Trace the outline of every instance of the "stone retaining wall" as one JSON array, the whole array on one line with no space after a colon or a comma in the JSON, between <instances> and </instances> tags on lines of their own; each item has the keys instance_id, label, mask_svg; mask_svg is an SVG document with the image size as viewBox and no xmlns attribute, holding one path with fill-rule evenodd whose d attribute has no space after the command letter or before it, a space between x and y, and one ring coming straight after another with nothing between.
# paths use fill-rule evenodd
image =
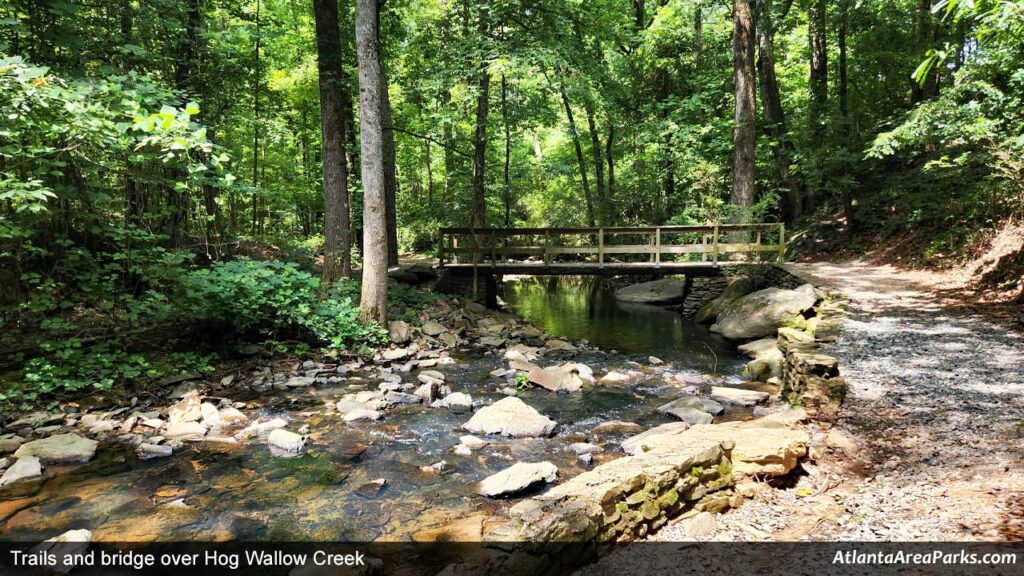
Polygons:
<instances>
[{"instance_id":1,"label":"stone retaining wall","mask_svg":"<svg viewBox=\"0 0 1024 576\"><path fill-rule=\"evenodd\" d=\"M511 508L509 524L487 535L487 540L540 542L627 541L645 536L685 510L718 511L727 507L729 495L716 495L717 491L732 485L732 466L728 456L733 445L712 440L705 440L682 446L664 446L639 455L619 458L575 477L543 494L526 500Z\"/></svg>"}]
</instances>

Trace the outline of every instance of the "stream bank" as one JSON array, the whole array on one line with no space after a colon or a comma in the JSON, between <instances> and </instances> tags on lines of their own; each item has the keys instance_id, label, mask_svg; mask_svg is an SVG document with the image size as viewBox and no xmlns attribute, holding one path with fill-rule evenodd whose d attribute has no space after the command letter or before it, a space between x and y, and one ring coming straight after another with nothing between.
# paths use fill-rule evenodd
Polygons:
<instances>
[{"instance_id":1,"label":"stream bank","mask_svg":"<svg viewBox=\"0 0 1024 576\"><path fill-rule=\"evenodd\" d=\"M722 356L707 370L708 356L661 358L607 353L586 341L560 339L515 317L452 300L441 300L413 322L392 323L394 345L371 359L254 368L225 389L224 383L205 389L195 382L177 385L181 399L174 406L138 412L127 408L84 414L39 415L18 425L34 435L39 428L94 437L100 442L92 463L70 466L50 462L43 477L14 484L0 492L0 534L11 540L50 537L66 528L89 528L97 540L208 539L306 539L341 540L476 539L501 532L523 496L567 493L608 464L641 474L660 448L625 456L620 450L637 432L657 430L671 436L688 431L690 425L658 410L673 401L713 394L715 389L743 390L742 357L702 327L702 337L722 346ZM711 454L705 461L669 451L677 473L719 490L733 484L732 472L747 444L734 438L706 438ZM535 462L542 458L557 468L555 489L531 481L513 500L480 498L476 483L519 462ZM524 405L557 426L530 434L509 433L501 428L466 429L503 398ZM555 393L526 384L545 371L571 365L570 382L583 381L576 392ZM757 401L745 406L727 403L713 420L741 422L771 412ZM782 449L784 465L772 473L788 473L807 445L802 436L770 448L769 459ZM619 536L640 537L675 514L673 501ZM700 503L703 493L688 501L719 511L723 497L738 505L742 492L714 495L714 505ZM171 453L143 459L144 446L171 446ZM168 441L168 429L184 424L189 435ZM473 406L447 406L444 401L460 394ZM709 470L708 474L687 475L695 466ZM717 424L692 429L730 430ZM645 506L647 495L629 505Z\"/></svg>"}]
</instances>

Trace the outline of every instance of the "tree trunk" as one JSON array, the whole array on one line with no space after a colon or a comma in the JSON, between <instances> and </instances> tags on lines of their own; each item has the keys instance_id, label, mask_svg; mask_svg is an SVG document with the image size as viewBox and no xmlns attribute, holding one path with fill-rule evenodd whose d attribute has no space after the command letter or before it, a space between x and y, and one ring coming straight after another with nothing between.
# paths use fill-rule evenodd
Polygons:
<instances>
[{"instance_id":1,"label":"tree trunk","mask_svg":"<svg viewBox=\"0 0 1024 576\"><path fill-rule=\"evenodd\" d=\"M827 54L827 5L826 0L811 0L809 7L809 36L810 58L809 88L810 96L808 121L812 142L821 144L826 134L827 110L828 67Z\"/></svg>"},{"instance_id":2,"label":"tree trunk","mask_svg":"<svg viewBox=\"0 0 1024 576\"><path fill-rule=\"evenodd\" d=\"M933 42L936 28L932 13L932 0L918 0L915 21L915 28L916 44L922 60ZM916 104L928 99L936 97L938 93L938 68L934 66L925 79L924 84L920 84L916 78L911 78L911 95L912 103Z\"/></svg>"},{"instance_id":3,"label":"tree trunk","mask_svg":"<svg viewBox=\"0 0 1024 576\"><path fill-rule=\"evenodd\" d=\"M388 241L388 266L398 266L397 210L397 197L398 185L396 163L396 152L389 91L389 84L383 57L383 50L381 47L378 51L381 90L382 144L384 167L385 204ZM379 0L377 21L378 31L377 35L379 40L380 12L385 0Z\"/></svg>"},{"instance_id":4,"label":"tree trunk","mask_svg":"<svg viewBox=\"0 0 1024 576\"><path fill-rule=\"evenodd\" d=\"M781 100L775 65L774 50L774 38L775 30L772 15L772 1L762 0L757 4L758 16L757 31L759 50L757 65L765 128L773 143L771 150L774 162L785 191L780 203L781 213L784 222L791 223L800 215L803 189L792 169L792 159L796 149L789 137Z\"/></svg>"},{"instance_id":5,"label":"tree trunk","mask_svg":"<svg viewBox=\"0 0 1024 576\"><path fill-rule=\"evenodd\" d=\"M322 140L322 168L324 195L324 229L325 243L322 275L325 283L333 282L341 277L351 275L350 245L350 211L348 193L348 169L343 142L346 132L344 108L347 100L343 94L348 90L343 63L337 4L337 0L313 0L314 8L319 78L320 111Z\"/></svg>"},{"instance_id":6,"label":"tree trunk","mask_svg":"<svg viewBox=\"0 0 1024 576\"><path fill-rule=\"evenodd\" d=\"M589 96L584 96L584 108L586 113L591 142L591 148L595 169L597 212L597 221L604 224L607 218L606 210L607 198L607 191L605 179L604 162L600 137L595 119L594 106Z\"/></svg>"},{"instance_id":7,"label":"tree trunk","mask_svg":"<svg viewBox=\"0 0 1024 576\"><path fill-rule=\"evenodd\" d=\"M260 131L260 59L261 42L260 19L261 1L256 0L255 22L256 34L254 52L253 88L254 102L253 143L252 168L252 184L254 191L251 204L252 213L251 228L253 233L257 233L258 206Z\"/></svg>"},{"instance_id":8,"label":"tree trunk","mask_svg":"<svg viewBox=\"0 0 1024 576\"><path fill-rule=\"evenodd\" d=\"M382 107L382 94L377 17L377 0L356 0L355 28L359 78L361 142L361 165L363 189L363 266L361 288L360 312L363 319L385 325L387 312L387 268L388 246L384 183Z\"/></svg>"},{"instance_id":9,"label":"tree trunk","mask_svg":"<svg viewBox=\"0 0 1024 576\"><path fill-rule=\"evenodd\" d=\"M737 207L735 223L748 223L751 219L751 208L754 202L755 186L755 146L756 140L755 121L754 50L754 31L753 18L750 3L746 0L735 0L733 14L734 29L732 38L734 57L735 120L734 141L732 204Z\"/></svg>"},{"instance_id":10,"label":"tree trunk","mask_svg":"<svg viewBox=\"0 0 1024 576\"><path fill-rule=\"evenodd\" d=\"M608 129L606 144L605 158L607 162L608 173L607 194L605 210L606 210L605 217L611 219L611 204L614 197L615 187L615 174L613 153L614 131L614 124L610 115L607 119Z\"/></svg>"},{"instance_id":11,"label":"tree trunk","mask_svg":"<svg viewBox=\"0 0 1024 576\"><path fill-rule=\"evenodd\" d=\"M471 226L475 228L486 227L485 171L487 136L487 120L489 105L489 90L490 78L487 61L480 64L475 127L472 184L473 201L472 205Z\"/></svg>"},{"instance_id":12,"label":"tree trunk","mask_svg":"<svg viewBox=\"0 0 1024 576\"><path fill-rule=\"evenodd\" d=\"M841 7L841 16L837 39L839 51L839 107L843 140L843 146L848 149L852 146L853 126L849 113L848 96L848 63L847 40L850 4L849 0L843 0ZM842 190L841 201L846 222L846 233L851 235L857 232L859 227L857 222L851 186L844 183L840 185Z\"/></svg>"},{"instance_id":13,"label":"tree trunk","mask_svg":"<svg viewBox=\"0 0 1024 576\"><path fill-rule=\"evenodd\" d=\"M509 120L507 106L507 84L505 74L501 75L501 108L504 131L504 154L503 177L504 217L504 225L510 228L511 198L510 159L511 146Z\"/></svg>"},{"instance_id":14,"label":"tree trunk","mask_svg":"<svg viewBox=\"0 0 1024 576\"><path fill-rule=\"evenodd\" d=\"M563 83L559 83L559 87L561 96L568 122L570 135L574 146L579 168L586 208L587 222L590 227L595 227L595 218L590 188L589 183L587 166L580 142L570 103Z\"/></svg>"}]
</instances>

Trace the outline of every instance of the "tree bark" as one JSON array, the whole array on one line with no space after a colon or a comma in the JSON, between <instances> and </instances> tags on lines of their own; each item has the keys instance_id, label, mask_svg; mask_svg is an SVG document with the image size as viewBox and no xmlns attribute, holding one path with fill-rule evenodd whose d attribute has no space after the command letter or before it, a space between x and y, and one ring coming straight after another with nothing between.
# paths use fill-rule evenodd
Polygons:
<instances>
[{"instance_id":1,"label":"tree bark","mask_svg":"<svg viewBox=\"0 0 1024 576\"><path fill-rule=\"evenodd\" d=\"M377 17L377 0L356 0L355 32L358 63L360 115L361 166L363 189L363 265L361 289L360 312L364 321L375 321L384 327L387 313L387 268L388 246L384 182L382 106L382 94Z\"/></svg>"},{"instance_id":2,"label":"tree bark","mask_svg":"<svg viewBox=\"0 0 1024 576\"><path fill-rule=\"evenodd\" d=\"M501 109L504 131L504 154L503 177L504 217L504 225L510 228L510 219L512 198L511 197L510 160L511 145L509 119L507 105L507 84L505 74L501 75Z\"/></svg>"},{"instance_id":3,"label":"tree bark","mask_svg":"<svg viewBox=\"0 0 1024 576\"><path fill-rule=\"evenodd\" d=\"M455 167L455 161L452 143L454 138L452 124L450 118L448 117L451 100L451 92L450 88L446 88L441 92L440 107L442 114L442 136L443 160L443 178L441 203L447 203L451 197L452 180Z\"/></svg>"},{"instance_id":4,"label":"tree bark","mask_svg":"<svg viewBox=\"0 0 1024 576\"><path fill-rule=\"evenodd\" d=\"M935 24L931 10L932 6L932 0L918 0L915 21L915 28L916 44L921 58L923 59L934 38ZM916 104L928 99L933 98L938 95L938 69L934 66L927 76L923 85L918 82L916 78L911 78L911 103Z\"/></svg>"},{"instance_id":5,"label":"tree bark","mask_svg":"<svg viewBox=\"0 0 1024 576\"><path fill-rule=\"evenodd\" d=\"M578 163L586 207L587 221L590 227L595 227L595 218L591 193L587 171L587 166L581 146L577 128L574 119L571 106L564 85L560 82L559 87L561 97L567 118L570 134L574 147Z\"/></svg>"},{"instance_id":6,"label":"tree bark","mask_svg":"<svg viewBox=\"0 0 1024 576\"><path fill-rule=\"evenodd\" d=\"M261 64L260 57L261 43L260 20L261 0L256 0L255 22L256 34L254 52L253 88L254 102L252 171L252 185L254 190L258 189L259 183L260 122L260 72ZM257 233L258 203L258 191L253 194L251 205L252 213L251 226L252 232Z\"/></svg>"},{"instance_id":7,"label":"tree bark","mask_svg":"<svg viewBox=\"0 0 1024 576\"><path fill-rule=\"evenodd\" d=\"M602 148L594 111L594 105L589 96L584 96L584 105L590 136L593 161L595 168L597 215L596 220L604 225L607 218L606 210L607 196Z\"/></svg>"},{"instance_id":8,"label":"tree bark","mask_svg":"<svg viewBox=\"0 0 1024 576\"><path fill-rule=\"evenodd\" d=\"M381 91L382 144L383 152L386 219L388 240L388 266L398 266L397 210L397 198L398 186L396 160L396 152L391 107L389 93L389 84L381 46L378 50ZM379 0L377 21L378 31L377 35L380 39L380 12L386 0Z\"/></svg>"},{"instance_id":9,"label":"tree bark","mask_svg":"<svg viewBox=\"0 0 1024 576\"><path fill-rule=\"evenodd\" d=\"M733 184L731 202L736 208L735 223L748 223L751 219L751 208L754 202L755 186L755 147L756 141L755 118L754 53L754 24L750 2L746 0L735 0L733 12L734 28L732 38L734 58L735 122L734 139Z\"/></svg>"},{"instance_id":10,"label":"tree bark","mask_svg":"<svg viewBox=\"0 0 1024 576\"><path fill-rule=\"evenodd\" d=\"M850 0L842 0L841 9L841 15L837 39L839 51L839 107L843 140L843 146L848 149L853 145L853 125L849 114L848 93L848 63L847 40L850 4ZM857 232L859 228L850 184L841 184L841 201L846 223L846 233L852 235Z\"/></svg>"},{"instance_id":11,"label":"tree bark","mask_svg":"<svg viewBox=\"0 0 1024 576\"><path fill-rule=\"evenodd\" d=\"M775 32L771 0L760 0L757 4L758 17L757 21L758 53L757 65L765 128L773 143L771 150L774 164L785 189L780 205L783 222L792 223L800 214L803 189L792 169L792 159L795 152L795 148L789 136L782 105L775 65L774 50L774 38Z\"/></svg>"},{"instance_id":12,"label":"tree bark","mask_svg":"<svg viewBox=\"0 0 1024 576\"><path fill-rule=\"evenodd\" d=\"M808 121L812 142L821 143L826 134L827 120L828 80L827 35L827 5L826 0L811 0L809 7L809 36L810 58L809 86L810 96Z\"/></svg>"},{"instance_id":13,"label":"tree bark","mask_svg":"<svg viewBox=\"0 0 1024 576\"><path fill-rule=\"evenodd\" d=\"M347 129L344 109L348 99L343 95L348 89L342 58L342 50L337 5L337 0L313 0L316 32L319 79L320 112L322 141L322 169L324 196L324 229L325 243L322 275L325 283L333 282L343 276L351 276L350 241L350 210L348 192L348 169L343 142Z\"/></svg>"},{"instance_id":14,"label":"tree bark","mask_svg":"<svg viewBox=\"0 0 1024 576\"><path fill-rule=\"evenodd\" d=\"M472 205L471 226L475 228L486 227L485 169L486 161L487 131L487 120L489 108L489 92L490 78L487 61L480 63L476 109L473 162L472 187L473 200Z\"/></svg>"}]
</instances>

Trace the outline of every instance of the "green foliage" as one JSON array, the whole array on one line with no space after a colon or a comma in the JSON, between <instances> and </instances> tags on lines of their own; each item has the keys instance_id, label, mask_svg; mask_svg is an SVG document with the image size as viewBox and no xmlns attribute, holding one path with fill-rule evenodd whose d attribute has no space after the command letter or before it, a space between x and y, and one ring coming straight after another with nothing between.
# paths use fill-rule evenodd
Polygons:
<instances>
[{"instance_id":1,"label":"green foliage","mask_svg":"<svg viewBox=\"0 0 1024 576\"><path fill-rule=\"evenodd\" d=\"M276 339L284 335L306 337L338 349L386 343L386 332L376 324L364 324L359 318L357 301L353 296L354 286L349 280L340 281L321 295L319 279L300 269L294 262L245 260L218 262L210 268L193 271L182 281L185 309L198 321L212 321L230 327L238 333Z\"/></svg>"}]
</instances>

